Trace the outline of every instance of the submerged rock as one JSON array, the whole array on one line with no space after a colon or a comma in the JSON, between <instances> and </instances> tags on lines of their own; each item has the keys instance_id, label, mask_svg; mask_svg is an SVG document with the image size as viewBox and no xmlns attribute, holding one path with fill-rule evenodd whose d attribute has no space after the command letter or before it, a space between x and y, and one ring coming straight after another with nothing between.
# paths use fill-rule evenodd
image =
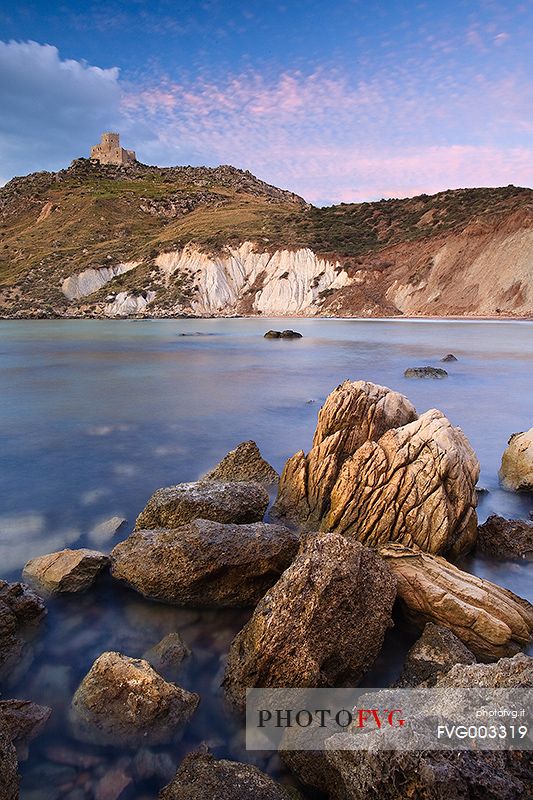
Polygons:
<instances>
[{"instance_id":1,"label":"submerged rock","mask_svg":"<svg viewBox=\"0 0 533 800\"><path fill-rule=\"evenodd\" d=\"M158 672L162 674L171 673L176 673L179 669L183 661L191 655L191 651L187 646L178 632L170 633L154 646L144 653L143 658Z\"/></svg>"},{"instance_id":2,"label":"submerged rock","mask_svg":"<svg viewBox=\"0 0 533 800\"><path fill-rule=\"evenodd\" d=\"M295 789L288 790L263 773L256 767L249 764L226 760L216 760L212 755L205 753L192 753L185 758L171 783L162 789L159 795L159 800L297 800L301 797Z\"/></svg>"},{"instance_id":3,"label":"submerged rock","mask_svg":"<svg viewBox=\"0 0 533 800\"><path fill-rule=\"evenodd\" d=\"M250 620L235 638L231 646L223 685L230 700L240 708L244 708L246 687L328 687L350 682L355 686L373 663L381 648L386 630L391 625L391 611L396 592L395 579L385 563L370 550L337 534L319 535L309 535L296 559L259 603Z\"/></svg>"},{"instance_id":4,"label":"submerged rock","mask_svg":"<svg viewBox=\"0 0 533 800\"><path fill-rule=\"evenodd\" d=\"M513 655L530 643L533 631L533 606L525 600L497 585L462 571L442 558L393 543L379 549L380 555L386 560L398 581L398 594L410 618L421 625L431 621L450 629L465 643L475 656L483 660L491 660Z\"/></svg>"},{"instance_id":5,"label":"submerged rock","mask_svg":"<svg viewBox=\"0 0 533 800\"><path fill-rule=\"evenodd\" d=\"M144 660L131 658L115 652L105 652L97 659L75 693L71 707L70 718L74 736L82 741L100 745L111 745L131 747L160 744L177 739L192 716L199 702L199 696L166 681Z\"/></svg>"},{"instance_id":6,"label":"submerged rock","mask_svg":"<svg viewBox=\"0 0 533 800\"><path fill-rule=\"evenodd\" d=\"M441 358L441 362L454 362L458 361L457 357L453 354L450 353Z\"/></svg>"},{"instance_id":7,"label":"submerged rock","mask_svg":"<svg viewBox=\"0 0 533 800\"><path fill-rule=\"evenodd\" d=\"M466 437L460 429L454 427L440 411L430 410L411 423L388 431L376 442L367 442L345 461L331 493L330 509L321 526L323 530L332 530L357 539L370 546L376 546L387 541L395 541L420 548L426 552L456 556L471 549L477 533L476 496L475 488L479 475L479 463Z\"/></svg>"},{"instance_id":8,"label":"submerged rock","mask_svg":"<svg viewBox=\"0 0 533 800\"><path fill-rule=\"evenodd\" d=\"M401 676L394 686L399 687L413 687L421 685L428 686L433 686L439 677L448 671L457 664L471 664L476 662L475 656L463 642L449 629L433 623L427 623L421 636L409 650L405 659Z\"/></svg>"},{"instance_id":9,"label":"submerged rock","mask_svg":"<svg viewBox=\"0 0 533 800\"><path fill-rule=\"evenodd\" d=\"M297 552L299 540L297 534L280 525L273 525L260 522L248 525L223 524L203 519L198 519L177 529L142 530L134 532L129 538L117 545L111 553L113 578L123 580L145 596L166 602L186 606L240 606L255 605L291 562Z\"/></svg>"},{"instance_id":10,"label":"submerged rock","mask_svg":"<svg viewBox=\"0 0 533 800\"><path fill-rule=\"evenodd\" d=\"M0 682L16 674L19 678L21 669L28 666L26 655L31 654L28 649L28 639L35 627L46 613L46 609L43 600L28 587L20 583L8 583L0 580Z\"/></svg>"},{"instance_id":11,"label":"submerged rock","mask_svg":"<svg viewBox=\"0 0 533 800\"><path fill-rule=\"evenodd\" d=\"M363 381L346 381L329 394L319 413L312 448L306 457L302 450L288 460L281 476L278 493L274 509L279 516L292 520L307 530L317 530L329 510L331 492L343 464L366 441L379 439L390 428L398 427L416 419L416 410L406 397L385 387Z\"/></svg>"},{"instance_id":12,"label":"submerged rock","mask_svg":"<svg viewBox=\"0 0 533 800\"><path fill-rule=\"evenodd\" d=\"M89 531L88 536L91 541L97 544L103 544L111 540L125 524L128 521L124 518L119 516L114 516L96 525Z\"/></svg>"},{"instance_id":13,"label":"submerged rock","mask_svg":"<svg viewBox=\"0 0 533 800\"><path fill-rule=\"evenodd\" d=\"M157 490L151 497L136 521L135 530L162 528L176 528L198 518L216 521L222 523L232 523L241 524L258 522L262 519L268 506L269 499L268 494L264 487L254 482L237 482L199 481L190 483L184 483Z\"/></svg>"},{"instance_id":14,"label":"submerged rock","mask_svg":"<svg viewBox=\"0 0 533 800\"><path fill-rule=\"evenodd\" d=\"M497 515L491 515L484 524L478 527L478 534L476 544L477 551L494 558L507 559L524 559L528 561L533 561L533 523L521 520L509 520Z\"/></svg>"},{"instance_id":15,"label":"submerged rock","mask_svg":"<svg viewBox=\"0 0 533 800\"><path fill-rule=\"evenodd\" d=\"M407 378L421 378L442 379L448 376L448 374L444 369L427 366L422 367L407 368L404 372L404 376Z\"/></svg>"},{"instance_id":16,"label":"submerged rock","mask_svg":"<svg viewBox=\"0 0 533 800\"><path fill-rule=\"evenodd\" d=\"M254 481L268 487L278 482L279 476L270 464L263 459L257 445L254 441L250 440L241 443L227 454L210 472L206 474L203 480L233 481Z\"/></svg>"},{"instance_id":17,"label":"submerged rock","mask_svg":"<svg viewBox=\"0 0 533 800\"><path fill-rule=\"evenodd\" d=\"M61 551L38 557L27 562L23 570L23 577L27 582L49 594L72 593L85 591L92 585L97 576L109 563L109 557L100 552L86 549L65 549Z\"/></svg>"},{"instance_id":18,"label":"submerged rock","mask_svg":"<svg viewBox=\"0 0 533 800\"><path fill-rule=\"evenodd\" d=\"M508 442L508 446L503 454L499 474L500 480L504 488L514 491L533 491L533 427L527 431L512 434Z\"/></svg>"}]
</instances>

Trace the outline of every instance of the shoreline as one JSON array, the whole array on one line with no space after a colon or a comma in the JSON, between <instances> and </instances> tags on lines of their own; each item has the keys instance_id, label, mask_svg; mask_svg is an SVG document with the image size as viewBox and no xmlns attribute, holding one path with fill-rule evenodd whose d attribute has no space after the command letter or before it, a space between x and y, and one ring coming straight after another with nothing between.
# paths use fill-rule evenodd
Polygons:
<instances>
[{"instance_id":1,"label":"shoreline","mask_svg":"<svg viewBox=\"0 0 533 800\"><path fill-rule=\"evenodd\" d=\"M235 320L239 319L246 320L310 320L374 322L471 322L533 322L533 312L531 316L479 316L475 315L455 316L436 316L414 315L361 317L357 316L307 316L286 314L269 316L255 315L182 316L171 315L165 316L135 316L113 316L95 315L73 316L0 316L0 322L9 321L87 321L91 320L100 321L160 321L169 320L184 321Z\"/></svg>"}]
</instances>

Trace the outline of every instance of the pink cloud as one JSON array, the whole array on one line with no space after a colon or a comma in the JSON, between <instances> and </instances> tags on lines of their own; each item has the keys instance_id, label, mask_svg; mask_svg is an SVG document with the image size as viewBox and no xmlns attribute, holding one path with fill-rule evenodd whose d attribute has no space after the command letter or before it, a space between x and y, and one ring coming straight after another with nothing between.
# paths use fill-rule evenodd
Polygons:
<instances>
[{"instance_id":1,"label":"pink cloud","mask_svg":"<svg viewBox=\"0 0 533 800\"><path fill-rule=\"evenodd\" d=\"M338 72L318 70L310 74L285 73L272 81L253 71L216 82L201 79L187 86L166 80L140 90L130 87L121 103L126 127L137 134L136 149L140 157L150 163L234 163L275 184L293 189L313 202L356 201L391 196L405 196L463 186L533 183L531 149L517 141L517 132L526 135L532 128L533 80L518 74L494 81L479 73L466 89L457 75L437 73L427 85L408 64L393 72L387 71L366 81L356 81ZM138 131L143 129L144 141L138 142Z\"/></svg>"}]
</instances>

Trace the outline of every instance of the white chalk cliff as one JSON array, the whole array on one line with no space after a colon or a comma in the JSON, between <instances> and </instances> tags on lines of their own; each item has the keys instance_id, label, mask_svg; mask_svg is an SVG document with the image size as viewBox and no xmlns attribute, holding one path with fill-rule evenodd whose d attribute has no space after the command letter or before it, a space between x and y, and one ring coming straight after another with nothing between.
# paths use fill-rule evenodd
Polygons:
<instances>
[{"instance_id":1,"label":"white chalk cliff","mask_svg":"<svg viewBox=\"0 0 533 800\"><path fill-rule=\"evenodd\" d=\"M61 286L61 290L68 300L80 299L93 294L116 277L130 271L139 265L140 261L132 261L130 262L120 263L109 267L95 268L91 268L87 269L82 272L64 279Z\"/></svg>"},{"instance_id":2,"label":"white chalk cliff","mask_svg":"<svg viewBox=\"0 0 533 800\"><path fill-rule=\"evenodd\" d=\"M320 311L320 293L346 286L350 281L346 272L338 262L320 258L308 248L293 250L278 250L273 253L257 251L253 242L246 242L237 247L229 248L222 255L210 255L192 246L183 249L160 254L156 260L166 287L171 285L175 274L190 277L191 291L188 311L198 315L209 315L223 313L261 313L267 315L303 314L314 315Z\"/></svg>"}]
</instances>

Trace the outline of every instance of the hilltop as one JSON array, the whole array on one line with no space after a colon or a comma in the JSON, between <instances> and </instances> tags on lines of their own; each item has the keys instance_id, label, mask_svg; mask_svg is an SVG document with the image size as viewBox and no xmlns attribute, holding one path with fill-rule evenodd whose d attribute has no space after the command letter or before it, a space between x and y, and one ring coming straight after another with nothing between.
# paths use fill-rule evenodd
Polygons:
<instances>
[{"instance_id":1,"label":"hilltop","mask_svg":"<svg viewBox=\"0 0 533 800\"><path fill-rule=\"evenodd\" d=\"M57 173L42 172L14 179L0 189L0 315L7 317L46 316L261 314L268 315L482 315L531 316L533 312L533 191L525 188L462 189L411 198L317 208L290 191L278 189L233 166L160 168L142 165L108 166L81 159Z\"/></svg>"}]
</instances>

